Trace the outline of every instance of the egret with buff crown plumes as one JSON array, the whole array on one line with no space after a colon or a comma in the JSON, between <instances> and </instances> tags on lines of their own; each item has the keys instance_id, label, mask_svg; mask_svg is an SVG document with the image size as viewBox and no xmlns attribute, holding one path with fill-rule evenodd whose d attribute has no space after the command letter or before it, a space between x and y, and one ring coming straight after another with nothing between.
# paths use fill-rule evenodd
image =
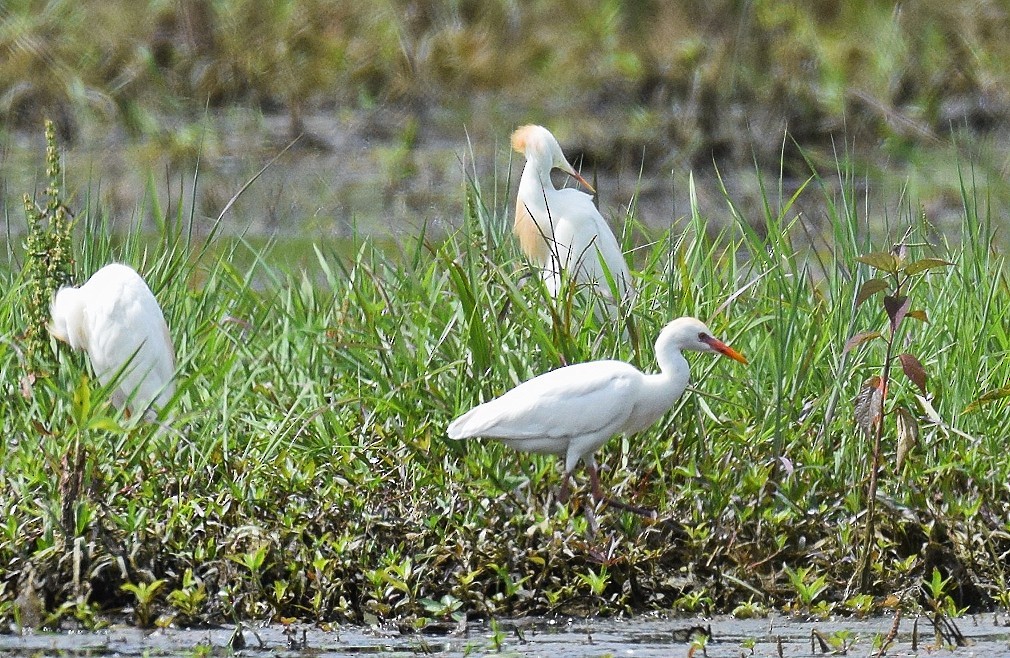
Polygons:
<instances>
[{"instance_id":1,"label":"egret with buff crown plumes","mask_svg":"<svg viewBox=\"0 0 1010 658\"><path fill-rule=\"evenodd\" d=\"M555 189L549 173L556 168L570 175L592 191L592 187L568 162L556 138L545 128L535 125L526 125L515 130L511 137L512 148L526 157L518 191L514 229L522 250L533 263L542 268L544 280L552 296L557 296L564 271L576 282L593 286L610 302L616 301L607 275L612 279L620 300L631 301L635 293L630 273L619 245L611 229L595 206L590 195L572 188Z\"/></svg>"},{"instance_id":2,"label":"egret with buff crown plumes","mask_svg":"<svg viewBox=\"0 0 1010 658\"><path fill-rule=\"evenodd\" d=\"M138 273L127 265L115 263L101 268L83 286L62 288L56 294L51 305L50 333L57 339L86 352L99 382L105 387L115 379L118 383L112 394L112 404L139 414L145 413L152 406L161 409L174 394L175 357L172 341L162 310L150 289Z\"/></svg>"},{"instance_id":3,"label":"egret with buff crown plumes","mask_svg":"<svg viewBox=\"0 0 1010 658\"><path fill-rule=\"evenodd\" d=\"M747 361L741 354L714 337L704 323L692 317L683 317L666 324L654 345L660 373L645 374L630 364L614 360L595 361L567 366L538 376L521 384L497 398L477 406L453 421L448 428L449 439L481 437L498 439L516 450L564 456L565 471L560 499L566 500L571 475L580 459L586 463L596 501L604 498L594 455L613 435L636 433L652 425L682 396L689 383L689 365L682 352L686 350L719 353L746 365Z\"/></svg>"}]
</instances>

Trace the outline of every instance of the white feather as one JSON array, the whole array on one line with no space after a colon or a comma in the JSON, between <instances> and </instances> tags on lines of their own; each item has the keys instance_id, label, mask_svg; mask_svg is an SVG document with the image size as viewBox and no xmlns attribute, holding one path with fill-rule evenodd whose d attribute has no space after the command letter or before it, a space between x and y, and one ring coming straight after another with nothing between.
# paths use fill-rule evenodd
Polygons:
<instances>
[{"instance_id":1,"label":"white feather","mask_svg":"<svg viewBox=\"0 0 1010 658\"><path fill-rule=\"evenodd\" d=\"M80 288L62 288L55 297L51 308L52 322L49 328L53 336L87 353L97 379L104 387L118 377L112 400L119 408L128 405L131 411L142 413L152 404L160 409L174 394L175 357L171 337L160 306L144 280L130 267L120 264L111 264L100 269Z\"/></svg>"},{"instance_id":2,"label":"white feather","mask_svg":"<svg viewBox=\"0 0 1010 658\"><path fill-rule=\"evenodd\" d=\"M529 258L542 268L545 282L552 295L556 295L560 287L562 273L566 271L578 283L590 285L612 302L614 297L604 271L604 266L614 281L620 298L631 301L635 293L630 272L614 234L595 206L590 195L571 188L555 189L550 177L551 170L557 168L581 179L566 159L556 139L548 130L540 126L523 126L513 133L513 147L524 152L526 162L520 181L517 198L517 210L524 209L528 212L517 212L516 229L521 245ZM536 227L526 225L532 220Z\"/></svg>"},{"instance_id":3,"label":"white feather","mask_svg":"<svg viewBox=\"0 0 1010 658\"><path fill-rule=\"evenodd\" d=\"M648 427L669 410L686 389L689 379L689 366L681 351L719 352L745 363L744 357L712 337L707 327L697 319L685 317L672 321L661 332L656 342L656 352L660 373L646 375L628 363L610 360L596 361L568 366L541 375L521 384L497 398L479 405L456 419L448 426L447 435L452 439L483 437L498 439L519 451L564 455L566 474L571 474L580 458L591 468L595 467L594 453L614 435L635 433Z\"/></svg>"}]
</instances>

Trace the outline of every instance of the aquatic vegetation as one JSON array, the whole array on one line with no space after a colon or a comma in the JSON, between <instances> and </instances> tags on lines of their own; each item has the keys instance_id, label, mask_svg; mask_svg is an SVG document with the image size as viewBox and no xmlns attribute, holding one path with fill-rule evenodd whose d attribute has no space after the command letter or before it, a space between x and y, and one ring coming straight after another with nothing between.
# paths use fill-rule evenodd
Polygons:
<instances>
[{"instance_id":1,"label":"aquatic vegetation","mask_svg":"<svg viewBox=\"0 0 1010 658\"><path fill-rule=\"evenodd\" d=\"M811 567L798 567L794 570L786 564L783 569L791 586L795 592L796 601L800 609L809 612L813 607L814 603L827 588L827 578L823 575L813 575Z\"/></svg>"},{"instance_id":2,"label":"aquatic vegetation","mask_svg":"<svg viewBox=\"0 0 1010 658\"><path fill-rule=\"evenodd\" d=\"M142 582L136 583L125 583L119 588L134 595L133 610L136 624L143 628L151 626L153 619L153 606L156 601L157 592L165 585L164 579L157 579L149 583Z\"/></svg>"},{"instance_id":3,"label":"aquatic vegetation","mask_svg":"<svg viewBox=\"0 0 1010 658\"><path fill-rule=\"evenodd\" d=\"M177 339L177 393L161 413L166 425L129 422L78 358L62 358L27 385L24 377L21 252L0 270L0 381L6 389L0 431L0 615L5 623L39 607L46 625L95 625L130 608L137 623L205 623L239 619L398 620L406 629L455 615L577 614L689 609L757 616L796 600L813 613L928 607L923 583L939 573L942 611L986 608L1010 588L1005 573L1008 468L1002 430L1010 421L1006 399L970 405L1010 381L1007 275L989 218L1002 209L985 207L964 184L962 234L947 239L911 206L885 218L860 203L854 173L840 163L835 188L813 166L808 183L787 197L767 191L762 215L747 215L725 194L731 224L715 234L697 206L665 232L653 234L630 219L626 232L646 246L635 254L640 293L631 310L637 331L627 338L601 325L590 304L552 296L527 271L510 231L511 211L493 202L510 196L477 179L466 189L468 213L444 242L410 241L389 251L354 237L347 253L318 240L308 267L292 268L272 250L194 230L192 208L151 201L137 213L159 215L158 233L112 234L102 208L78 207L73 233L76 267L82 276L115 259L143 272ZM689 314L711 319L752 364L746 369L694 359L693 386L658 423L631 440L612 440L600 453L601 477L616 497L657 510L656 520L591 503L584 489L566 507L555 504L562 477L554 459L515 453L496 443L459 444L446 439L445 426L461 412L559 364L614 357L649 369L653 356L634 336L655 335L670 318ZM940 258L952 264L917 279L914 298L930 322L907 325L930 381L930 407L907 405L919 429L919 442L899 470L881 462L872 567L863 599L844 594L857 569L868 501L862 484L875 451L855 423L851 399L884 362L872 349L844 350L849 337L880 318L870 304L854 305L863 284L861 255L888 249L898 235L911 262ZM826 212L815 222L797 210L805 195L817 195ZM882 434L882 450L897 451Z\"/></svg>"}]
</instances>

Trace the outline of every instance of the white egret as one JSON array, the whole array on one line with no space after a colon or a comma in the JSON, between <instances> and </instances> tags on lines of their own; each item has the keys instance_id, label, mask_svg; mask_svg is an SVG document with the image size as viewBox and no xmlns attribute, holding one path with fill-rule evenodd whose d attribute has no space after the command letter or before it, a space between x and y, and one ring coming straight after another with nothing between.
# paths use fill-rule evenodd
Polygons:
<instances>
[{"instance_id":1,"label":"white egret","mask_svg":"<svg viewBox=\"0 0 1010 658\"><path fill-rule=\"evenodd\" d=\"M689 365L681 351L716 352L745 364L747 360L742 355L714 337L704 323L692 317L683 317L666 324L655 343L659 374L645 374L630 364L614 360L595 361L563 367L528 380L497 398L481 404L454 420L448 427L448 438L453 439L483 437L499 439L516 450L565 456L565 470L561 499L566 500L571 475L580 459L586 463L596 500L603 499L594 453L614 435L635 433L650 426L672 407L685 391L689 381Z\"/></svg>"},{"instance_id":2,"label":"white egret","mask_svg":"<svg viewBox=\"0 0 1010 658\"><path fill-rule=\"evenodd\" d=\"M138 273L128 266L115 263L101 268L80 288L64 287L57 292L51 305L50 333L57 339L86 352L99 382L104 386L116 379L118 385L112 394L112 403L121 409L127 405L132 413L145 413L151 405L161 409L174 393L175 358L173 345L163 313L152 292Z\"/></svg>"},{"instance_id":3,"label":"white egret","mask_svg":"<svg viewBox=\"0 0 1010 658\"><path fill-rule=\"evenodd\" d=\"M631 276L620 247L611 229L595 206L590 195L572 188L555 189L550 177L551 170L557 167L593 191L592 187L567 161L556 138L545 128L535 125L525 125L512 132L511 143L514 150L524 154L526 161L519 184L514 229L522 250L532 262L542 268L545 282L552 296L556 296L561 284L562 272L567 271L574 281L594 286L607 300L614 302L614 297L605 272L613 279L620 299L629 300L635 295Z\"/></svg>"}]
</instances>

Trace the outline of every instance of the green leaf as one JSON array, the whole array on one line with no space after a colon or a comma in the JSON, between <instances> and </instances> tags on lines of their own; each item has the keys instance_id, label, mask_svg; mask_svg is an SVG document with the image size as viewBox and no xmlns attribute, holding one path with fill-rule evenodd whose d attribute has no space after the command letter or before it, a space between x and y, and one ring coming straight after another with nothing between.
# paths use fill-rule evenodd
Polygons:
<instances>
[{"instance_id":1,"label":"green leaf","mask_svg":"<svg viewBox=\"0 0 1010 658\"><path fill-rule=\"evenodd\" d=\"M854 335L847 341L843 349L843 353L846 353L854 349L866 341L878 338L882 335L876 331L869 331L867 332L862 332Z\"/></svg>"},{"instance_id":2,"label":"green leaf","mask_svg":"<svg viewBox=\"0 0 1010 658\"><path fill-rule=\"evenodd\" d=\"M965 409L965 413L972 411L984 404L1010 397L1010 386L1006 386L1004 387L987 392L969 404Z\"/></svg>"},{"instance_id":3,"label":"green leaf","mask_svg":"<svg viewBox=\"0 0 1010 658\"><path fill-rule=\"evenodd\" d=\"M954 263L938 258L925 258L908 264L901 269L905 274L910 276L915 275L930 269L950 266Z\"/></svg>"},{"instance_id":4,"label":"green leaf","mask_svg":"<svg viewBox=\"0 0 1010 658\"><path fill-rule=\"evenodd\" d=\"M101 430L113 433L120 433L125 432L123 428L114 418L103 416L91 418L87 425L88 430Z\"/></svg>"},{"instance_id":5,"label":"green leaf","mask_svg":"<svg viewBox=\"0 0 1010 658\"><path fill-rule=\"evenodd\" d=\"M405 594L410 595L410 589L406 582L395 576L387 570L384 570L380 575L383 581L384 581L395 589Z\"/></svg>"},{"instance_id":6,"label":"green leaf","mask_svg":"<svg viewBox=\"0 0 1010 658\"><path fill-rule=\"evenodd\" d=\"M892 274L897 273L900 267L900 260L890 252L881 251L879 252L873 252L857 257L856 260L868 265L877 270Z\"/></svg>"},{"instance_id":7,"label":"green leaf","mask_svg":"<svg viewBox=\"0 0 1010 658\"><path fill-rule=\"evenodd\" d=\"M91 392L88 379L86 375L81 375L78 385L75 389L73 395L73 402L72 406L74 414L79 420L90 416L92 407L91 402Z\"/></svg>"},{"instance_id":8,"label":"green leaf","mask_svg":"<svg viewBox=\"0 0 1010 658\"><path fill-rule=\"evenodd\" d=\"M884 279L874 278L864 282L861 286L856 296L855 305L857 308L870 297L875 294L886 289L889 285Z\"/></svg>"}]
</instances>

